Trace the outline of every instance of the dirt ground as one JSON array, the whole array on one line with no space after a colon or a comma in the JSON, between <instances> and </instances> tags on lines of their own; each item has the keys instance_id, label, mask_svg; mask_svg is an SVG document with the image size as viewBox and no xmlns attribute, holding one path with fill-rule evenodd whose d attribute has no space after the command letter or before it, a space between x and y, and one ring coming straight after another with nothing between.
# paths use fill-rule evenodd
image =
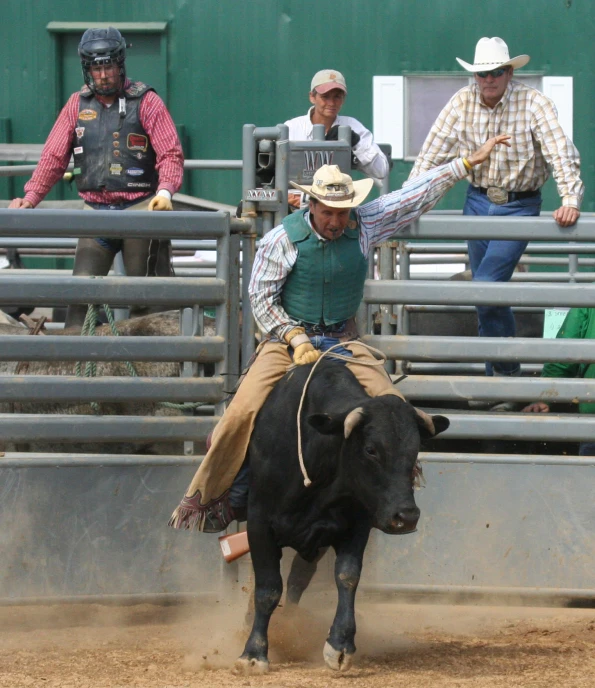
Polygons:
<instances>
[{"instance_id":1,"label":"dirt ground","mask_svg":"<svg viewBox=\"0 0 595 688\"><path fill-rule=\"evenodd\" d=\"M280 609L271 626L271 672L257 677L235 676L231 669L245 642L242 610L223 603L206 608L195 603L168 607L145 605L122 607L87 605L0 608L0 687L40 686L68 688L203 688L263 686L270 688L324 687L339 688L382 688L406 686L410 688L499 687L579 687L595 685L595 610L480 606L408 605L370 599L358 599L358 650L352 671L338 675L325 668L322 659L323 643L333 615L333 601L328 597L310 599L297 615L289 615Z\"/></svg>"}]
</instances>

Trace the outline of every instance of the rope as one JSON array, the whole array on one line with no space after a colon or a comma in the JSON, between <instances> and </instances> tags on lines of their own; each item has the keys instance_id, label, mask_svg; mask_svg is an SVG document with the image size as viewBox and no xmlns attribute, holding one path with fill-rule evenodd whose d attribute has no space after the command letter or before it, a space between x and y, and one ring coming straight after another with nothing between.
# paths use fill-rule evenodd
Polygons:
<instances>
[{"instance_id":1,"label":"rope","mask_svg":"<svg viewBox=\"0 0 595 688\"><path fill-rule=\"evenodd\" d=\"M95 304L89 304L81 332L81 336L94 336L96 333L96 328L99 306ZM165 402L157 402L158 406L179 410L192 410L201 407L208 402L185 402L181 403ZM80 361L76 363L75 371L77 377L96 377L97 369L97 362L87 361L85 365L84 375L82 369L82 364ZM114 336L121 336L116 325L112 310L107 304L102 304L106 314L111 331ZM138 373L134 365L129 361L124 361L127 371L131 377L139 377ZM100 410L99 404L92 402L90 404L94 411L99 414Z\"/></svg>"},{"instance_id":2,"label":"rope","mask_svg":"<svg viewBox=\"0 0 595 688\"><path fill-rule=\"evenodd\" d=\"M302 448L301 425L301 414L306 392L314 371L323 358L330 354L331 357L340 360L366 366L377 366L384 365L387 359L386 355L382 352L360 341L354 341L349 344L356 344L367 349L375 354L380 354L380 360L373 361L367 360L358 360L346 355L337 353L331 353L333 349L344 346L344 343L341 342L332 346L320 356L313 366L309 374L303 389L297 413L298 455L300 467L304 480L305 487L309 487L312 483L308 475L303 458ZM295 363L288 370L295 368Z\"/></svg>"}]
</instances>

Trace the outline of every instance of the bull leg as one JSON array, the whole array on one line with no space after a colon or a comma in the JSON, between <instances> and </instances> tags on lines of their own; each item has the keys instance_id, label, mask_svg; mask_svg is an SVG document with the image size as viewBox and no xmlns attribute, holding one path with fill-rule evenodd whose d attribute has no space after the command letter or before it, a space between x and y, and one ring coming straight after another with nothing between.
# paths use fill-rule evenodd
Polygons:
<instances>
[{"instance_id":1,"label":"bull leg","mask_svg":"<svg viewBox=\"0 0 595 688\"><path fill-rule=\"evenodd\" d=\"M354 610L355 596L362 568L363 556L370 532L368 523L358 525L354 533L349 538L335 546L336 555L335 572L335 580L338 591L338 603L335 617L323 650L323 656L326 663L330 668L339 671L347 671L351 666L354 654L356 650L354 642L356 627Z\"/></svg>"},{"instance_id":2,"label":"bull leg","mask_svg":"<svg viewBox=\"0 0 595 688\"><path fill-rule=\"evenodd\" d=\"M317 569L317 565L328 550L328 546L320 549L319 553L313 561L309 562L296 553L292 563L291 570L287 582L287 588L286 603L289 605L295 605L299 604L302 595L310 583Z\"/></svg>"},{"instance_id":3,"label":"bull leg","mask_svg":"<svg viewBox=\"0 0 595 688\"><path fill-rule=\"evenodd\" d=\"M235 664L236 672L250 675L265 674L269 669L268 653L268 628L271 616L280 601L283 589L283 584L280 568L280 562L282 554L281 548L276 545L272 532L266 523L254 522L252 515L248 523L248 535L255 578L254 605L254 619L251 632L242 654Z\"/></svg>"}]
</instances>

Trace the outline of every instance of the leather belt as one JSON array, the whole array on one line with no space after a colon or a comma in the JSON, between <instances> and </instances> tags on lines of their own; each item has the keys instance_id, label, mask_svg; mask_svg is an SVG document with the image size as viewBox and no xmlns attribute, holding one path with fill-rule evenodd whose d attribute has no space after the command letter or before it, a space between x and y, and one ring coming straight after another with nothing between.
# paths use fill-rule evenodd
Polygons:
<instances>
[{"instance_id":1,"label":"leather belt","mask_svg":"<svg viewBox=\"0 0 595 688\"><path fill-rule=\"evenodd\" d=\"M343 335L348 321L342 321L332 325L316 324L303 322L302 324L309 336L326 336L330 337Z\"/></svg>"},{"instance_id":2,"label":"leather belt","mask_svg":"<svg viewBox=\"0 0 595 688\"><path fill-rule=\"evenodd\" d=\"M487 188L483 187L476 187L481 194L486 195L494 202L498 204L503 204L526 198L535 197L540 195L540 189L516 192L507 192L503 189L500 189L496 187L491 187Z\"/></svg>"}]
</instances>

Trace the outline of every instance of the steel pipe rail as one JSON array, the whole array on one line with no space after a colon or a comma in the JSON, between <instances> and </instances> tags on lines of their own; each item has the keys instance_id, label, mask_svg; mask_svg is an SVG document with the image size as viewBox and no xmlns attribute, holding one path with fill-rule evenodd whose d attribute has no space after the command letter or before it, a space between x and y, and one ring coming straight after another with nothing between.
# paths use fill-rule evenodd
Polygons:
<instances>
[{"instance_id":1,"label":"steel pipe rail","mask_svg":"<svg viewBox=\"0 0 595 688\"><path fill-rule=\"evenodd\" d=\"M37 441L80 442L82 437L87 442L112 442L127 441L136 442L182 440L205 440L219 419L218 417L179 417L103 416L25 414L0 414L0 440L15 442ZM586 415L526 414L452 413L448 413L451 426L440 436L449 439L484 439L552 441L568 442L569 436L574 441L591 441L595 435L595 418Z\"/></svg>"},{"instance_id":2,"label":"steel pipe rail","mask_svg":"<svg viewBox=\"0 0 595 688\"><path fill-rule=\"evenodd\" d=\"M509 401L541 401L547 403L595 402L595 386L592 380L568 378L539 378L532 380L529 386L527 378L517 377L490 377L427 375L410 375L398 383L398 388L408 400L421 399L429 401L446 400L453 401L505 399Z\"/></svg>"},{"instance_id":3,"label":"steel pipe rail","mask_svg":"<svg viewBox=\"0 0 595 688\"><path fill-rule=\"evenodd\" d=\"M226 281L222 279L206 278L199 279L168 277L159 278L145 277L30 276L24 284L11 277L0 273L0 306L17 303L24 303L36 306L48 306L69 305L73 303L102 304L106 303L116 306L137 305L170 306L191 306L198 304L205 306L214 306L225 302Z\"/></svg>"},{"instance_id":4,"label":"steel pipe rail","mask_svg":"<svg viewBox=\"0 0 595 688\"><path fill-rule=\"evenodd\" d=\"M571 247L566 243L529 243L523 255L535 253L546 254L550 253L554 254L567 253L587 253L592 254L595 247L591 244L573 243ZM466 243L458 243L454 242L444 243L435 242L430 243L404 242L404 250L411 254L452 253L467 253L467 247ZM523 263L523 258L519 261Z\"/></svg>"},{"instance_id":5,"label":"steel pipe rail","mask_svg":"<svg viewBox=\"0 0 595 688\"><path fill-rule=\"evenodd\" d=\"M420 305L487 305L510 306L519 305L539 307L592 307L595 302L595 285L569 284L557 285L525 284L521 291L516 284L504 283L470 282L442 282L438 284L432 281L419 280L412 284L405 281L380 280L375 281L367 280L364 290L364 302L370 304L403 304L414 303Z\"/></svg>"},{"instance_id":6,"label":"steel pipe rail","mask_svg":"<svg viewBox=\"0 0 595 688\"><path fill-rule=\"evenodd\" d=\"M586 467L595 466L595 457L587 456L557 455L507 454L499 454L487 453L483 454L469 453L420 452L418 456L421 462L444 464L469 464L527 466L577 466Z\"/></svg>"},{"instance_id":7,"label":"steel pipe rail","mask_svg":"<svg viewBox=\"0 0 595 688\"><path fill-rule=\"evenodd\" d=\"M204 457L197 455L182 456L171 455L123 454L119 455L109 454L96 454L17 452L6 452L2 458L1 467L6 468L29 468L104 467L108 468L125 467L153 467L166 466L170 467L185 466L198 466Z\"/></svg>"},{"instance_id":8,"label":"steel pipe rail","mask_svg":"<svg viewBox=\"0 0 595 688\"><path fill-rule=\"evenodd\" d=\"M362 338L365 343L379 349L391 359L401 359L411 361L429 361L434 360L455 362L460 361L472 362L512 360L522 362L535 363L551 361L566 362L591 362L594 358L592 340L558 339L466 337L397 336L369 335Z\"/></svg>"},{"instance_id":9,"label":"steel pipe rail","mask_svg":"<svg viewBox=\"0 0 595 688\"><path fill-rule=\"evenodd\" d=\"M53 237L58 233L61 238L68 237L145 238L172 239L192 239L220 237L225 236L229 229L229 215L221 211L176 211L164 212L129 211L121 213L104 210L90 212L82 210L53 210L37 209L31 212L20 209L0 209L0 236L11 237Z\"/></svg>"},{"instance_id":10,"label":"steel pipe rail","mask_svg":"<svg viewBox=\"0 0 595 688\"><path fill-rule=\"evenodd\" d=\"M218 170L241 170L243 167L243 161L234 159L225 160L219 159L190 159L184 161L184 169L187 170L207 169Z\"/></svg>"},{"instance_id":11,"label":"steel pipe rail","mask_svg":"<svg viewBox=\"0 0 595 688\"><path fill-rule=\"evenodd\" d=\"M0 361L40 361L44 360L65 361L129 361L162 361L166 362L181 361L216 362L224 360L225 340L222 336L208 337L186 337L182 336L168 337L153 336L133 337L127 336L93 337L54 335L38 337L16 335L0 337Z\"/></svg>"},{"instance_id":12,"label":"steel pipe rail","mask_svg":"<svg viewBox=\"0 0 595 688\"><path fill-rule=\"evenodd\" d=\"M592 441L595 436L595 418L589 414L567 414L561 415L549 413L545 414L520 413L516 414L508 413L451 413L446 413L450 421L450 427L439 436L448 439L494 439L503 440L577 442Z\"/></svg>"},{"instance_id":13,"label":"steel pipe rail","mask_svg":"<svg viewBox=\"0 0 595 688\"><path fill-rule=\"evenodd\" d=\"M219 419L218 417L209 418L180 416L154 417L109 415L104 416L21 414L0 414L0 440L14 442L46 441L63 442L103 442L114 443L123 441L136 442L184 440L204 441Z\"/></svg>"},{"instance_id":14,"label":"steel pipe rail","mask_svg":"<svg viewBox=\"0 0 595 688\"><path fill-rule=\"evenodd\" d=\"M480 377L485 377L485 363L459 362L441 362L437 363L415 362L406 362L404 366L404 372L409 375L472 375ZM527 374L539 375L542 369L542 364L523 363L523 371Z\"/></svg>"},{"instance_id":15,"label":"steel pipe rail","mask_svg":"<svg viewBox=\"0 0 595 688\"><path fill-rule=\"evenodd\" d=\"M156 402L160 401L181 402L189 402L202 401L206 403L218 403L224 394L224 381L222 377L198 378L135 378L117 377L81 378L73 376L32 375L30 376L7 376L0 385L0 402L33 402L37 403L54 402L68 403L101 402Z\"/></svg>"},{"instance_id":16,"label":"steel pipe rail","mask_svg":"<svg viewBox=\"0 0 595 688\"><path fill-rule=\"evenodd\" d=\"M395 240L405 240L435 239L443 241L447 239L493 239L495 235L501 240L554 241L595 241L595 217L589 216L582 217L575 225L563 229L550 217L527 217L511 216L501 217L450 215L424 215L417 221L391 238Z\"/></svg>"}]
</instances>

